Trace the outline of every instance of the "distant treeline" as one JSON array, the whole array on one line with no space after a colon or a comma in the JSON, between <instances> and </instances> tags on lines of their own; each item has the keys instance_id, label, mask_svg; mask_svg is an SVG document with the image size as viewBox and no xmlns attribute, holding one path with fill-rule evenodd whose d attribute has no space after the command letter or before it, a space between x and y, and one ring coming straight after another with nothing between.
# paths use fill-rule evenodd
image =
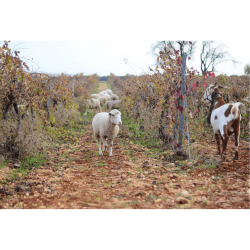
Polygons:
<instances>
[{"instance_id":1,"label":"distant treeline","mask_svg":"<svg viewBox=\"0 0 250 250\"><path fill-rule=\"evenodd\" d=\"M100 76L99 82L100 81L107 81L110 76L111 75L107 76ZM124 80L125 76L116 76Z\"/></svg>"}]
</instances>

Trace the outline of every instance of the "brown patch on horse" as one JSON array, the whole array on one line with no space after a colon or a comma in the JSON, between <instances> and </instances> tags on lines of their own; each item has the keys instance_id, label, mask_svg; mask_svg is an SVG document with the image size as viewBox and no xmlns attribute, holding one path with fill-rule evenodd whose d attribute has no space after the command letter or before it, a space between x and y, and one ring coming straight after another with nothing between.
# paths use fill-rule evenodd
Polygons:
<instances>
[{"instance_id":1,"label":"brown patch on horse","mask_svg":"<svg viewBox=\"0 0 250 250\"><path fill-rule=\"evenodd\" d=\"M224 105L225 103L225 102L222 97L217 97L216 99L217 103L214 107L214 109L216 109Z\"/></svg>"},{"instance_id":2,"label":"brown patch on horse","mask_svg":"<svg viewBox=\"0 0 250 250\"><path fill-rule=\"evenodd\" d=\"M215 87L214 90L215 94L216 93L222 94L220 90L218 89L220 88Z\"/></svg>"},{"instance_id":3,"label":"brown patch on horse","mask_svg":"<svg viewBox=\"0 0 250 250\"><path fill-rule=\"evenodd\" d=\"M226 118L227 117L228 117L230 113L233 106L234 105L229 105L229 106L225 112L224 114Z\"/></svg>"},{"instance_id":4,"label":"brown patch on horse","mask_svg":"<svg viewBox=\"0 0 250 250\"><path fill-rule=\"evenodd\" d=\"M235 117L236 116L237 108L236 106L232 108L232 115ZM239 115L239 112L238 113Z\"/></svg>"},{"instance_id":5,"label":"brown patch on horse","mask_svg":"<svg viewBox=\"0 0 250 250\"><path fill-rule=\"evenodd\" d=\"M216 121L218 117L217 116L216 114L214 118Z\"/></svg>"},{"instance_id":6,"label":"brown patch on horse","mask_svg":"<svg viewBox=\"0 0 250 250\"><path fill-rule=\"evenodd\" d=\"M213 104L217 103L216 104L216 105L213 106L213 109L216 109L225 104L225 101L223 100L221 90L220 92L219 88L215 88L214 91L211 96Z\"/></svg>"},{"instance_id":7,"label":"brown patch on horse","mask_svg":"<svg viewBox=\"0 0 250 250\"><path fill-rule=\"evenodd\" d=\"M224 131L224 135L228 135L228 132L230 128L234 122L236 120L232 120L229 122L225 125L224 125L223 129Z\"/></svg>"}]
</instances>

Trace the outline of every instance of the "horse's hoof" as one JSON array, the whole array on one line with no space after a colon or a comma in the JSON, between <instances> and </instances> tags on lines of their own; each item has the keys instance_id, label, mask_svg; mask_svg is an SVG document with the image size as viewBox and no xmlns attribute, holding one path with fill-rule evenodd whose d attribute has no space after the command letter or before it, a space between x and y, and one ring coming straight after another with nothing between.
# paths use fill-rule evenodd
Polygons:
<instances>
[{"instance_id":1,"label":"horse's hoof","mask_svg":"<svg viewBox=\"0 0 250 250\"><path fill-rule=\"evenodd\" d=\"M222 161L226 161L226 154L224 153L223 152L221 156L222 160Z\"/></svg>"}]
</instances>

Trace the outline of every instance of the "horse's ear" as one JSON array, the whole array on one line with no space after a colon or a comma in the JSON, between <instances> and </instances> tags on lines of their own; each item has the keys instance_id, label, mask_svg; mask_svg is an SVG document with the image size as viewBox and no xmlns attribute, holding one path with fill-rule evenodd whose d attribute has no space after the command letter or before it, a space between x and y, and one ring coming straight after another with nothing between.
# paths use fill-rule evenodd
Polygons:
<instances>
[{"instance_id":1,"label":"horse's ear","mask_svg":"<svg viewBox=\"0 0 250 250\"><path fill-rule=\"evenodd\" d=\"M218 88L222 88L227 89L230 87L226 86L218 86Z\"/></svg>"},{"instance_id":2,"label":"horse's ear","mask_svg":"<svg viewBox=\"0 0 250 250\"><path fill-rule=\"evenodd\" d=\"M218 86L218 82L217 81L214 85L216 88Z\"/></svg>"}]
</instances>

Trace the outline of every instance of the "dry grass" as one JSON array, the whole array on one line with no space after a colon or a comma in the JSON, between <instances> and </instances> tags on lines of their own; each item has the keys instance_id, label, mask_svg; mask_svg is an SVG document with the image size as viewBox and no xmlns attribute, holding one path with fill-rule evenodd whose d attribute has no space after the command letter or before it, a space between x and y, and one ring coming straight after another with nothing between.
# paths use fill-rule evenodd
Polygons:
<instances>
[{"instance_id":1,"label":"dry grass","mask_svg":"<svg viewBox=\"0 0 250 250\"><path fill-rule=\"evenodd\" d=\"M0 164L4 162L5 160L4 156L2 155L0 155Z\"/></svg>"},{"instance_id":2,"label":"dry grass","mask_svg":"<svg viewBox=\"0 0 250 250\"><path fill-rule=\"evenodd\" d=\"M54 118L53 122L55 126L58 126L59 124L62 126L66 126L70 125L71 122L74 122L79 123L81 120L81 116L77 106L76 104L74 107L69 108L65 108L62 103L59 103L53 113Z\"/></svg>"},{"instance_id":3,"label":"dry grass","mask_svg":"<svg viewBox=\"0 0 250 250\"><path fill-rule=\"evenodd\" d=\"M42 129L41 121L36 117L34 118L32 127L27 118L27 117L21 120L21 128L16 138L16 132L17 122L15 117L11 117L6 121L4 123L0 129L0 135L6 135L10 138L15 138L17 139L12 139L14 151L18 154L18 158L22 158L28 156L33 155L40 151L45 146L47 139L45 134ZM13 158L11 151L5 152L2 147L1 157L6 159ZM32 128L32 133L30 132ZM5 140L1 142L5 142Z\"/></svg>"},{"instance_id":4,"label":"dry grass","mask_svg":"<svg viewBox=\"0 0 250 250\"><path fill-rule=\"evenodd\" d=\"M28 124L26 121L23 125L23 129L20 133L18 137L17 144L19 146L20 150L20 157L22 158L28 156L35 155L36 153L41 151L41 150L47 143L48 138L42 129L40 121L35 119L34 122L33 131L33 135L31 134L29 130Z\"/></svg>"},{"instance_id":5,"label":"dry grass","mask_svg":"<svg viewBox=\"0 0 250 250\"><path fill-rule=\"evenodd\" d=\"M78 98L74 98L74 102L76 103L78 110L80 113L84 113L86 111L87 107L87 102L86 98L82 97L76 97Z\"/></svg>"},{"instance_id":6,"label":"dry grass","mask_svg":"<svg viewBox=\"0 0 250 250\"><path fill-rule=\"evenodd\" d=\"M17 117L9 113L8 119L1 124L0 129L0 147L0 151L1 161L8 159L14 159L18 158L21 159L28 156L32 156L39 152L42 152L50 143L50 136L47 131L44 127L42 120L36 114L33 120L33 125L31 125L31 116L29 120L25 115L21 122L21 129L17 135L17 123L18 125ZM65 107L61 102L51 111L50 123L57 127L64 126L70 126L75 123L80 123L81 117L77 104L72 105L70 108ZM9 141L9 147L6 147L6 142ZM10 138L7 141L6 138Z\"/></svg>"}]
</instances>

